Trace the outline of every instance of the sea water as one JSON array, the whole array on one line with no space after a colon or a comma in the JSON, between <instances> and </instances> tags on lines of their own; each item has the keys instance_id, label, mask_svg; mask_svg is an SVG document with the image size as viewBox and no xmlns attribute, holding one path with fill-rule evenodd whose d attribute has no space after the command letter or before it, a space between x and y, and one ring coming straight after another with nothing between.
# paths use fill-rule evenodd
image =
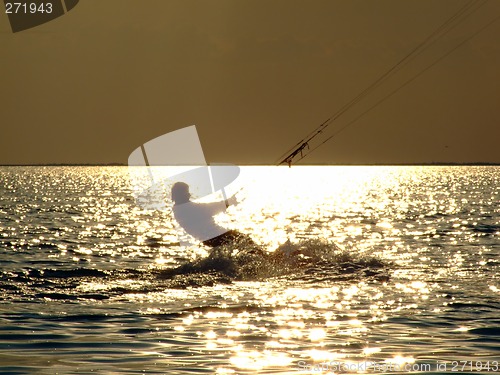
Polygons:
<instances>
[{"instance_id":1,"label":"sea water","mask_svg":"<svg viewBox=\"0 0 500 375\"><path fill-rule=\"evenodd\" d=\"M240 203L216 219L223 225L248 234L268 253L288 240L295 246L306 244L318 252L342 252L337 261L271 270L269 262L260 262L257 268L266 272L242 278L226 272L219 261L217 271L206 269L194 274L172 272L177 267L205 259L209 250L198 244L188 247L179 246L179 231L168 208L162 211L147 211L136 205L127 167L0 167L0 374L195 374L287 374L447 372L500 373L500 167L459 166L443 167L317 167L243 167L235 189Z\"/></svg>"}]
</instances>

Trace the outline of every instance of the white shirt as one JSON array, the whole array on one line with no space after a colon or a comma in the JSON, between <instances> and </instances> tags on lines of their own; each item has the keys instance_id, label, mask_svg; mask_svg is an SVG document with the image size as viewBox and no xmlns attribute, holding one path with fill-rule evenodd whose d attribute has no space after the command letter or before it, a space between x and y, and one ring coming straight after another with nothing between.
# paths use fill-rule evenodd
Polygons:
<instances>
[{"instance_id":1,"label":"white shirt","mask_svg":"<svg viewBox=\"0 0 500 375\"><path fill-rule=\"evenodd\" d=\"M190 201L182 204L175 204L173 207L174 216L179 225L189 234L200 241L205 241L218 236L228 231L228 230L215 223L214 218L215 215L226 210L226 206L224 202L205 203L195 203Z\"/></svg>"}]
</instances>

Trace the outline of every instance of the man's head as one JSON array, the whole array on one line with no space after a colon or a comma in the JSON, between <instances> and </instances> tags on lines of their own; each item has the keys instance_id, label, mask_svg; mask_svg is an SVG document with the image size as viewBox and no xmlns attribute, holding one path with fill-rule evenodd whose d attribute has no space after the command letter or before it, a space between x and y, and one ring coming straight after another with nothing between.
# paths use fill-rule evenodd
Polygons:
<instances>
[{"instance_id":1,"label":"man's head","mask_svg":"<svg viewBox=\"0 0 500 375\"><path fill-rule=\"evenodd\" d=\"M191 196L190 192L189 191L189 185L183 182L176 182L172 187L171 192L172 200L173 200L175 204L182 204L188 202Z\"/></svg>"}]
</instances>

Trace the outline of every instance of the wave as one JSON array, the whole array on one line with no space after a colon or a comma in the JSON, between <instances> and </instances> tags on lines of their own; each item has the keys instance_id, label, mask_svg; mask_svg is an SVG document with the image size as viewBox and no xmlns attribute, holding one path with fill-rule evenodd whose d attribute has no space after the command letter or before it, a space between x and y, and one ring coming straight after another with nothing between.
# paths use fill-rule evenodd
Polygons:
<instances>
[{"instance_id":1,"label":"wave","mask_svg":"<svg viewBox=\"0 0 500 375\"><path fill-rule=\"evenodd\" d=\"M389 264L377 258L359 255L341 249L334 244L319 240L307 240L294 244L288 243L273 253L268 253L262 250L253 248L241 250L237 244L215 248L208 257L187 263L181 266L159 272L159 277L164 280L168 280L170 287L181 288L191 286L208 286L218 283L230 283L234 281L253 281L286 276L293 279L316 282L337 280L342 281L363 278L383 281L389 278Z\"/></svg>"},{"instance_id":2,"label":"wave","mask_svg":"<svg viewBox=\"0 0 500 375\"><path fill-rule=\"evenodd\" d=\"M494 225L496 224L491 225L487 224L477 224L475 225L468 225L469 228L479 236L486 236L500 234L500 225Z\"/></svg>"},{"instance_id":3,"label":"wave","mask_svg":"<svg viewBox=\"0 0 500 375\"><path fill-rule=\"evenodd\" d=\"M260 281L283 277L289 280L313 283L326 282L339 282L352 280L385 281L389 278L390 265L377 258L364 256L343 250L331 243L317 240L307 240L294 244L288 243L272 253L240 243L219 247L213 250L209 256L169 269L122 269L106 270L91 268L79 268L67 269L49 268L43 269L31 267L18 271L0 273L0 284L3 298L18 300L21 295L23 300L37 301L46 299L67 301L84 300L103 300L128 294L159 292L169 289L180 289L228 284L238 281ZM105 285L104 289L87 289L84 285Z\"/></svg>"}]
</instances>

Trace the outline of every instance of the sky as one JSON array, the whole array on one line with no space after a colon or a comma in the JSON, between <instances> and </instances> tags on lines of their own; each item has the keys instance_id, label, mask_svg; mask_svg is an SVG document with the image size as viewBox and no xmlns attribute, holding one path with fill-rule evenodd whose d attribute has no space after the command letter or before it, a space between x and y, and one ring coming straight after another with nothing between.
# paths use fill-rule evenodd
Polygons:
<instances>
[{"instance_id":1,"label":"sky","mask_svg":"<svg viewBox=\"0 0 500 375\"><path fill-rule=\"evenodd\" d=\"M311 149L348 124L346 128L304 158L302 164L375 164L500 162L500 19L474 34L500 15L500 1L464 0L211 0L82 0L70 12L48 23L13 34L6 14L0 14L0 164L89 163L125 163L133 150L152 139L180 128L196 124L206 160L210 163L255 164L275 164L283 153L352 100L414 49L464 6L478 6L476 10L338 118L310 143Z\"/></svg>"}]
</instances>

